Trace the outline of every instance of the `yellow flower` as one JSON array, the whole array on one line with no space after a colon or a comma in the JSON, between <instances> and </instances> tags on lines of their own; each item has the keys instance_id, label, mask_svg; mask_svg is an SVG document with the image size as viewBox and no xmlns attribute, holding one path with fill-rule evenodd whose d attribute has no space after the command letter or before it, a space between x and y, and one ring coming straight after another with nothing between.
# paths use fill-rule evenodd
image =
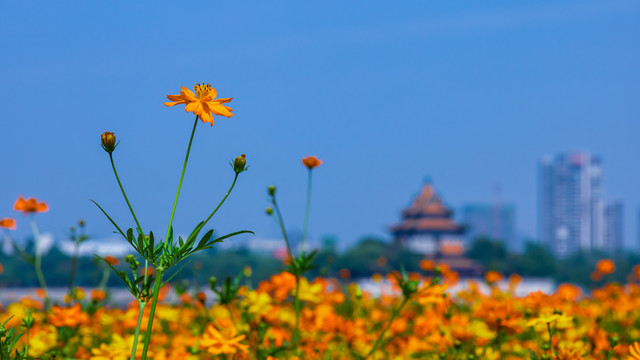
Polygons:
<instances>
[{"instance_id":1,"label":"yellow flower","mask_svg":"<svg viewBox=\"0 0 640 360\"><path fill-rule=\"evenodd\" d=\"M318 283L311 285L306 278L301 278L300 280L299 299L302 301L308 301L314 303L321 303L322 299L323 286ZM292 290L293 293L296 290Z\"/></svg>"},{"instance_id":2,"label":"yellow flower","mask_svg":"<svg viewBox=\"0 0 640 360\"><path fill-rule=\"evenodd\" d=\"M270 296L266 293L262 292L258 293L257 291L249 291L246 295L242 303L248 307L248 312L255 315L262 315L268 313L272 308L272 300Z\"/></svg>"},{"instance_id":3,"label":"yellow flower","mask_svg":"<svg viewBox=\"0 0 640 360\"><path fill-rule=\"evenodd\" d=\"M561 329L565 329L573 326L573 317L571 316L556 314L549 315L545 315L529 321L526 324L527 327L534 327L536 331L547 331L547 324L555 324L556 328Z\"/></svg>"},{"instance_id":4,"label":"yellow flower","mask_svg":"<svg viewBox=\"0 0 640 360\"><path fill-rule=\"evenodd\" d=\"M93 355L90 359L93 360L125 360L129 359L130 354L133 341L126 341L124 338L117 334L114 334L111 343L107 345L103 343L97 349L95 348L91 350ZM140 348L137 348L137 353L142 351Z\"/></svg>"},{"instance_id":5,"label":"yellow flower","mask_svg":"<svg viewBox=\"0 0 640 360\"><path fill-rule=\"evenodd\" d=\"M179 95L166 95L171 102L165 102L165 106L172 106L181 104L185 104L185 111L195 113L204 123L210 123L212 127L214 123L213 115L218 115L228 117L233 116L232 109L222 104L230 102L233 98L226 98L216 99L217 94L216 90L212 88L210 84L198 83L194 88L195 93L183 86Z\"/></svg>"},{"instance_id":6,"label":"yellow flower","mask_svg":"<svg viewBox=\"0 0 640 360\"><path fill-rule=\"evenodd\" d=\"M29 357L38 358L50 349L57 345L57 329L53 326L48 326L40 328L33 328L30 333L29 346L28 353Z\"/></svg>"}]
</instances>

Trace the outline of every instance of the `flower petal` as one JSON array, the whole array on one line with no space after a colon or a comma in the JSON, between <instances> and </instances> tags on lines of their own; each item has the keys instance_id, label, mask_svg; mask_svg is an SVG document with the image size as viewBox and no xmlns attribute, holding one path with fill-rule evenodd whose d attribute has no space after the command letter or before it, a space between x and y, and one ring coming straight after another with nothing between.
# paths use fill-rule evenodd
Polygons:
<instances>
[{"instance_id":1,"label":"flower petal","mask_svg":"<svg viewBox=\"0 0 640 360\"><path fill-rule=\"evenodd\" d=\"M215 125L214 124L214 120L212 115L207 111L203 111L199 116L201 120L202 121L206 123L210 123L211 126Z\"/></svg>"},{"instance_id":2,"label":"flower petal","mask_svg":"<svg viewBox=\"0 0 640 360\"><path fill-rule=\"evenodd\" d=\"M230 117L234 115L231 113L232 109L228 107L215 102L207 102L206 104L214 115L219 115L227 117Z\"/></svg>"},{"instance_id":3,"label":"flower petal","mask_svg":"<svg viewBox=\"0 0 640 360\"><path fill-rule=\"evenodd\" d=\"M193 92L187 88L183 86L182 85L181 91L181 95L184 96L185 100L195 101L197 98Z\"/></svg>"}]
</instances>

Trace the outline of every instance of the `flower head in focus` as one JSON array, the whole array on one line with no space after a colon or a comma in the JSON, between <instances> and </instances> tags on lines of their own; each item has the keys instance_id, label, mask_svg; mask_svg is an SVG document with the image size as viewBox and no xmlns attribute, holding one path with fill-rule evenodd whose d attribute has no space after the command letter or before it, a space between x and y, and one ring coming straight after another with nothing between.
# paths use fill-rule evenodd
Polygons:
<instances>
[{"instance_id":1,"label":"flower head in focus","mask_svg":"<svg viewBox=\"0 0 640 360\"><path fill-rule=\"evenodd\" d=\"M310 170L321 165L323 161L318 159L316 156L309 156L302 159L302 163Z\"/></svg>"},{"instance_id":2,"label":"flower head in focus","mask_svg":"<svg viewBox=\"0 0 640 360\"><path fill-rule=\"evenodd\" d=\"M172 101L163 103L167 106L172 106L181 104L185 104L185 111L195 113L204 123L210 123L212 127L214 123L213 115L218 115L228 117L233 116L232 109L222 104L230 102L233 98L226 98L216 99L217 94L216 90L212 88L210 84L198 83L194 88L195 93L183 86L179 95L167 95L167 98Z\"/></svg>"},{"instance_id":3,"label":"flower head in focus","mask_svg":"<svg viewBox=\"0 0 640 360\"><path fill-rule=\"evenodd\" d=\"M48 205L44 202L38 202L38 199L32 198L24 199L21 195L14 204L14 210L18 211L22 211L25 215L38 212L44 212L48 211Z\"/></svg>"}]
</instances>

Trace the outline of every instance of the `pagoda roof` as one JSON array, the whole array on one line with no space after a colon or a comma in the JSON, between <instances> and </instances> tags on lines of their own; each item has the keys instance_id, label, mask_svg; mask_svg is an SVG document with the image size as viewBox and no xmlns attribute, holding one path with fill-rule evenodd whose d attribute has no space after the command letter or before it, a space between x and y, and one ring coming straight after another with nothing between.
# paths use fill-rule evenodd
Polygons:
<instances>
[{"instance_id":1,"label":"pagoda roof","mask_svg":"<svg viewBox=\"0 0 640 360\"><path fill-rule=\"evenodd\" d=\"M432 184L428 182L423 187L419 195L415 197L411 205L403 211L403 218L400 223L390 227L391 232L397 235L403 233L428 233L432 232L447 233L459 233L463 231L464 227L456 223L452 218L452 211L447 208L442 200L436 193Z\"/></svg>"},{"instance_id":2,"label":"pagoda roof","mask_svg":"<svg viewBox=\"0 0 640 360\"><path fill-rule=\"evenodd\" d=\"M447 218L406 218L399 224L391 227L391 232L401 232L414 231L418 232L423 231L428 232L432 231L457 232L463 228L452 220Z\"/></svg>"},{"instance_id":3,"label":"pagoda roof","mask_svg":"<svg viewBox=\"0 0 640 360\"><path fill-rule=\"evenodd\" d=\"M446 216L452 213L451 212L436 193L432 183L426 183L423 187L419 195L415 198L410 206L403 211L403 216L407 217L428 216Z\"/></svg>"}]
</instances>

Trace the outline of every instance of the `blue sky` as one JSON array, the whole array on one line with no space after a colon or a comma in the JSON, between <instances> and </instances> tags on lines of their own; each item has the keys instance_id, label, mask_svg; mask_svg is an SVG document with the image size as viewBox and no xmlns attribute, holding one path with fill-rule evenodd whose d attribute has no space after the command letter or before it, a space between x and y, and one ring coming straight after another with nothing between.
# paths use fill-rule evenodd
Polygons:
<instances>
[{"instance_id":1,"label":"blue sky","mask_svg":"<svg viewBox=\"0 0 640 360\"><path fill-rule=\"evenodd\" d=\"M222 97L233 97L234 118L217 117L215 127L199 123L174 225L178 233L188 232L213 209L234 177L227 161L244 152L251 167L243 176L213 226L222 232L247 228L268 239L278 236L277 227L264 214L267 184L277 184L286 222L291 229L301 229L306 173L299 160L305 155L317 155L326 162L315 174L310 237L336 235L344 247L365 234L384 235L429 174L449 205L491 201L494 184L500 184L503 201L517 205L519 230L535 237L537 216L536 168L541 155L577 149L589 150L603 156L607 198L625 201L627 243L637 242L635 216L640 200L639 138L640 92L640 2L620 1L372 2L212 2L182 3L157 1L152 4L129 2L14 2L4 4L0 20L0 95L4 104L0 110L0 217L18 215L20 237L29 233L27 221L11 209L17 195L34 196L50 203L51 212L37 216L41 228L61 238L80 217L87 220L89 231L98 238L111 237L112 227L88 199L96 199L121 222L133 226L110 169L108 157L98 145L102 131L114 131L121 142L115 155L121 177L144 227L165 233L192 122L192 114L162 105L167 95L201 81L210 82Z\"/></svg>"}]
</instances>

